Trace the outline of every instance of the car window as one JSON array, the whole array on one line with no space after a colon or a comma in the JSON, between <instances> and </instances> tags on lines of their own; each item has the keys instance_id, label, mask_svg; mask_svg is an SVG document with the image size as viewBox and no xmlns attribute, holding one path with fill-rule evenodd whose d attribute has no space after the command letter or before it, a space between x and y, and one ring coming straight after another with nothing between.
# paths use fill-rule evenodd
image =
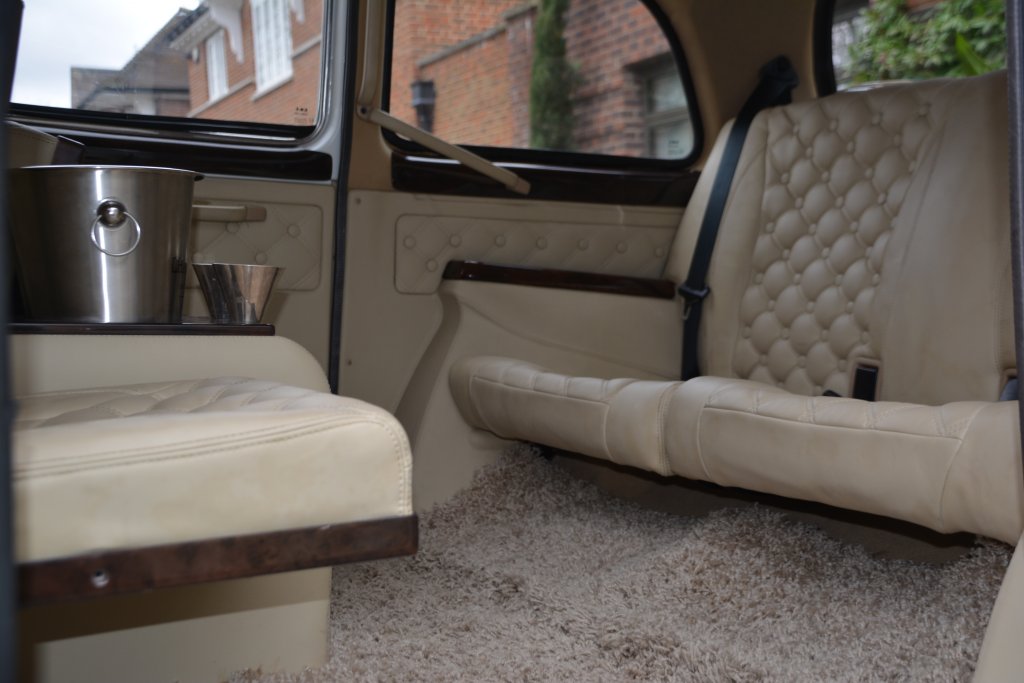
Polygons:
<instances>
[{"instance_id":1,"label":"car window","mask_svg":"<svg viewBox=\"0 0 1024 683\"><path fill-rule=\"evenodd\" d=\"M834 8L832 34L833 61L838 89L842 89L883 81L906 80L977 75L1006 67L1005 13L1003 0L837 0Z\"/></svg>"},{"instance_id":2,"label":"car window","mask_svg":"<svg viewBox=\"0 0 1024 683\"><path fill-rule=\"evenodd\" d=\"M671 46L653 13L639 0L541 0L527 4L519 0L492 0L468 3L457 0L395 0L388 107L392 114L451 142L466 145L683 160L695 152L691 102Z\"/></svg>"},{"instance_id":3,"label":"car window","mask_svg":"<svg viewBox=\"0 0 1024 683\"><path fill-rule=\"evenodd\" d=\"M313 126L318 116L321 86L321 48L323 41L324 0L26 0L12 99L16 104L125 115L304 126Z\"/></svg>"}]
</instances>

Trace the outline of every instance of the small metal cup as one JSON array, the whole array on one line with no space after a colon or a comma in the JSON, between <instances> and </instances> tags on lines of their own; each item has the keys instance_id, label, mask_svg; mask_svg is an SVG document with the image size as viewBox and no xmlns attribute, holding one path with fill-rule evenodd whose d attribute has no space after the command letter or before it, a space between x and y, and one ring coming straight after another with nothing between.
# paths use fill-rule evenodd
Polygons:
<instances>
[{"instance_id":1,"label":"small metal cup","mask_svg":"<svg viewBox=\"0 0 1024 683\"><path fill-rule=\"evenodd\" d=\"M221 323L252 324L260 322L277 276L281 269L275 266L244 264L206 263L194 263L193 268L196 274L213 322Z\"/></svg>"}]
</instances>

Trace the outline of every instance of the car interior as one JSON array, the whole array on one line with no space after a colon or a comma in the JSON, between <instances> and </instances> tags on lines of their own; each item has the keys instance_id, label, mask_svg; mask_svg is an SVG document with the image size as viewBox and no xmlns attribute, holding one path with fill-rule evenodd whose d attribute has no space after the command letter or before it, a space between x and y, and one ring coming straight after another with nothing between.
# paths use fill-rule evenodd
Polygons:
<instances>
[{"instance_id":1,"label":"car interior","mask_svg":"<svg viewBox=\"0 0 1024 683\"><path fill-rule=\"evenodd\" d=\"M1024 340L1021 245L1022 145L1021 2L1009 0L532 0L181 0L126 35L131 3L5 0L0 205L5 230L0 321L7 325L0 564L2 681L628 680L1024 680L1024 475L1017 376ZM710 524L766 514L780 537L820 543L800 552L755 527L737 536L738 549L686 568L714 546ZM905 592L858 594L859 564L843 574L827 553L853 555ZM934 48L926 68L898 70L896 37L937 31L914 45ZM628 552L574 530L585 505L603 505L590 523L640 544ZM825 579L849 590L857 625L846 632L829 615ZM790 605L752 560L769 554L793 595L821 600L821 612ZM736 604L752 609L750 641L730 637ZM124 55L104 60L94 38L104 24ZM674 547L666 528L706 535L704 545ZM552 543L535 556L516 549L534 534ZM573 582L541 596L541 584L577 574ZM460 565L454 579L433 578L445 561ZM610 566L626 588L602 591ZM456 613L462 594L482 601ZM516 639L497 630L510 614ZM593 567L571 555L591 550Z\"/></svg>"}]
</instances>

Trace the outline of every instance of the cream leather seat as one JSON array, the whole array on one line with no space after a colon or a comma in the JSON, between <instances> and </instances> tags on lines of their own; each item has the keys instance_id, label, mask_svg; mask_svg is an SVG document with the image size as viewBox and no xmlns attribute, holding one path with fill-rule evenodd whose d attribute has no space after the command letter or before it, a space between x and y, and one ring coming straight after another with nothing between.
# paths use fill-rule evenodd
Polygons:
<instances>
[{"instance_id":1,"label":"cream leather seat","mask_svg":"<svg viewBox=\"0 0 1024 683\"><path fill-rule=\"evenodd\" d=\"M417 520L412 511L411 454L405 433L393 415L359 400L332 395L319 361L299 345L280 336L119 335L13 334L10 343L17 417L13 429L15 541L25 652L22 663L33 662L41 680L136 681L143 670L149 680L221 681L237 670L296 671L323 664L327 657L332 565L411 554L417 547Z\"/></svg>"},{"instance_id":2,"label":"cream leather seat","mask_svg":"<svg viewBox=\"0 0 1024 683\"><path fill-rule=\"evenodd\" d=\"M701 333L701 377L684 383L572 377L518 359L471 357L457 362L450 375L452 394L468 423L503 437L527 440L654 471L831 504L911 521L942 531L971 531L1016 543L1024 525L1016 402L997 402L1014 365L1010 252L1005 73L981 77L890 86L764 110L752 123L730 191L711 265ZM728 129L719 137L675 241L666 278L683 281ZM860 365L880 368L876 403L852 399L853 374Z\"/></svg>"},{"instance_id":3,"label":"cream leather seat","mask_svg":"<svg viewBox=\"0 0 1024 683\"><path fill-rule=\"evenodd\" d=\"M405 434L394 418L384 410L353 399L267 381L238 378L216 378L44 393L21 397L13 434L15 452L16 552L19 563L168 544L412 515L411 500L411 455Z\"/></svg>"}]
</instances>

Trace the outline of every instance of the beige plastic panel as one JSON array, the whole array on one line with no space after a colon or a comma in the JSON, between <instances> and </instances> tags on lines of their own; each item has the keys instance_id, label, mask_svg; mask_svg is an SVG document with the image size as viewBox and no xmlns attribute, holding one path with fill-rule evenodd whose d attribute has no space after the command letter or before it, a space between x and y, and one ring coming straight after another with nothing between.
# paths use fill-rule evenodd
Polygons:
<instances>
[{"instance_id":1,"label":"beige plastic panel","mask_svg":"<svg viewBox=\"0 0 1024 683\"><path fill-rule=\"evenodd\" d=\"M311 352L323 368L327 367L330 332L333 240L335 189L333 184L320 184L209 177L196 184L195 196L196 202L223 205L241 205L266 208L266 221L239 223L200 222L194 225L190 243L189 257L192 262L217 261L244 263L263 263L284 267L264 316L264 322L275 324L278 334L293 339ZM185 298L185 316L208 316L205 303L197 287L194 275L190 273Z\"/></svg>"},{"instance_id":2,"label":"beige plastic panel","mask_svg":"<svg viewBox=\"0 0 1024 683\"><path fill-rule=\"evenodd\" d=\"M396 227L396 288L402 293L430 293L438 287L445 264L451 260L473 260L496 264L560 269L653 278L661 277L678 222L675 213L641 213L630 210L627 224L600 224L569 221L536 221L427 215L406 215L399 218Z\"/></svg>"},{"instance_id":3,"label":"beige plastic panel","mask_svg":"<svg viewBox=\"0 0 1024 683\"><path fill-rule=\"evenodd\" d=\"M604 232L635 226L647 231L661 231L670 242L681 216L681 209L609 206L510 200L482 200L381 192L353 191L349 196L341 370L341 392L394 411L429 344L446 316L439 296L427 293L411 295L396 288L397 237L401 220L408 216L431 217L429 232L436 235L437 225L500 224L528 233L549 226L563 225L574 232L576 241ZM527 300L489 306L494 315L500 315L503 307L520 307L522 322L516 322L516 334L546 339L542 331L551 321L532 318L539 301L557 301L551 290L531 289ZM578 329L562 343L568 348L587 345L585 333ZM601 310L599 314L622 323L619 314ZM620 311L627 315L639 299L632 299ZM560 311L556 318L571 319L572 310ZM445 264L438 262L437 283ZM623 272L628 275L650 274L638 268L638 272ZM651 373L650 369L636 369L640 373Z\"/></svg>"},{"instance_id":4,"label":"beige plastic panel","mask_svg":"<svg viewBox=\"0 0 1024 683\"><path fill-rule=\"evenodd\" d=\"M429 216L444 224L480 223L516 226L527 232L540 225L564 225L587 236L627 225L673 233L682 210L502 200L483 200L362 191L350 193L340 388L343 394L360 398L394 412L409 434L414 454L414 505L421 511L470 483L474 470L503 450L506 444L494 436L470 429L458 414L448 388L448 367L460 357L486 352L528 359L585 374L658 378L673 377L678 372L680 325L677 305L671 301L485 283L445 281L432 293L410 294L397 291L395 274L397 225L404 216Z\"/></svg>"},{"instance_id":5,"label":"beige plastic panel","mask_svg":"<svg viewBox=\"0 0 1024 683\"><path fill-rule=\"evenodd\" d=\"M322 392L330 391L325 373L309 352L285 337L162 335L16 335L10 335L11 388L14 395L104 387L126 384L166 381L169 377L179 380L207 378L221 376L238 376L263 379Z\"/></svg>"},{"instance_id":6,"label":"beige plastic panel","mask_svg":"<svg viewBox=\"0 0 1024 683\"><path fill-rule=\"evenodd\" d=\"M421 510L447 498L471 482L474 469L507 448L508 442L469 427L459 414L448 383L450 365L462 358L483 354L508 355L559 368L571 368L570 373L600 377L640 377L650 379L670 379L678 374L681 325L676 302L563 290L546 289L451 280L440 287L444 319L395 413L412 439L414 458L414 505Z\"/></svg>"},{"instance_id":7,"label":"beige plastic panel","mask_svg":"<svg viewBox=\"0 0 1024 683\"><path fill-rule=\"evenodd\" d=\"M249 669L270 672L296 672L322 664L326 659L331 569L325 568L163 590L25 610L20 614L21 666L19 680L28 683L177 683L216 683L227 680L232 672Z\"/></svg>"},{"instance_id":8,"label":"beige plastic panel","mask_svg":"<svg viewBox=\"0 0 1024 683\"><path fill-rule=\"evenodd\" d=\"M299 204L260 203L266 210L265 221L229 223L200 221L193 224L190 248L190 260L197 263L212 262L268 264L283 268L275 285L279 291L314 291L320 284L323 234L323 213L319 207ZM223 204L246 205L247 201L237 198L222 198ZM199 287L195 275L190 273L187 285L192 288Z\"/></svg>"}]
</instances>

